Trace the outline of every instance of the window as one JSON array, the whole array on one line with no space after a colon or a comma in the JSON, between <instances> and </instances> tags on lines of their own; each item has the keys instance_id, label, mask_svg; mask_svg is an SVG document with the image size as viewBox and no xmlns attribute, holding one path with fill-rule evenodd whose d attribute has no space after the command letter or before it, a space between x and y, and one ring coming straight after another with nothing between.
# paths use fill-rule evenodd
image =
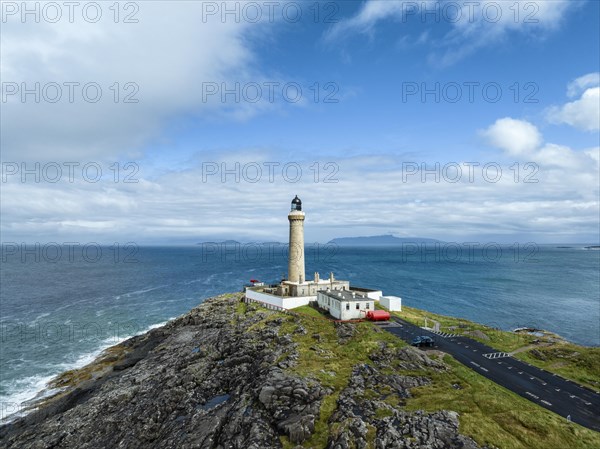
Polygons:
<instances>
[{"instance_id":1,"label":"window","mask_svg":"<svg viewBox=\"0 0 600 449\"><path fill-rule=\"evenodd\" d=\"M346 303L346 310L350 310L350 304L348 303Z\"/></svg>"},{"instance_id":2,"label":"window","mask_svg":"<svg viewBox=\"0 0 600 449\"><path fill-rule=\"evenodd\" d=\"M368 301L366 304L366 308L368 311L370 307L370 303Z\"/></svg>"},{"instance_id":3,"label":"window","mask_svg":"<svg viewBox=\"0 0 600 449\"><path fill-rule=\"evenodd\" d=\"M360 303L357 302L356 305L356 310L359 310L360 308Z\"/></svg>"}]
</instances>

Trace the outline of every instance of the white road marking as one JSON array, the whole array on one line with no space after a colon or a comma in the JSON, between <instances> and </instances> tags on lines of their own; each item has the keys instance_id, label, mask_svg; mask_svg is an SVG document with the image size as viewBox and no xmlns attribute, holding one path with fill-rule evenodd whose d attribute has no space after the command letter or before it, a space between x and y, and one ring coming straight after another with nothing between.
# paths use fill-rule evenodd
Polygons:
<instances>
[{"instance_id":1,"label":"white road marking","mask_svg":"<svg viewBox=\"0 0 600 449\"><path fill-rule=\"evenodd\" d=\"M544 400L539 401L549 406L552 406L552 403L549 402Z\"/></svg>"},{"instance_id":2,"label":"white road marking","mask_svg":"<svg viewBox=\"0 0 600 449\"><path fill-rule=\"evenodd\" d=\"M495 352L497 353L493 353L481 354L485 357L489 359L504 358L509 357L511 356L507 353L503 352Z\"/></svg>"},{"instance_id":3,"label":"white road marking","mask_svg":"<svg viewBox=\"0 0 600 449\"><path fill-rule=\"evenodd\" d=\"M470 361L470 363L478 368L480 368L482 371L489 372L489 370L476 363L477 362Z\"/></svg>"}]
</instances>

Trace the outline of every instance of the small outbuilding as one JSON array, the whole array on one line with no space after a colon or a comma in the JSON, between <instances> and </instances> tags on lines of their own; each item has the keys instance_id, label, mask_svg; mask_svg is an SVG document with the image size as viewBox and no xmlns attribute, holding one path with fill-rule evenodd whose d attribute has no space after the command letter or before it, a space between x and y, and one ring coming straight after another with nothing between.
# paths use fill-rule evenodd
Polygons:
<instances>
[{"instance_id":1,"label":"small outbuilding","mask_svg":"<svg viewBox=\"0 0 600 449\"><path fill-rule=\"evenodd\" d=\"M402 301L400 297L394 296L381 296L380 301L380 305L384 307L390 311L390 312L395 311L401 311L401 307Z\"/></svg>"}]
</instances>

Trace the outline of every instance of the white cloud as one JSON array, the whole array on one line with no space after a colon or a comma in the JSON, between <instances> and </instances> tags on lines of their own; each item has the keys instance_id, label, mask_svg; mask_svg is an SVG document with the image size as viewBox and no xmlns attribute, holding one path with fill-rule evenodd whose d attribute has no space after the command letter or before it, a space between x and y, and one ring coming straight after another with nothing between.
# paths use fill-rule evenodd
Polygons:
<instances>
[{"instance_id":1,"label":"white cloud","mask_svg":"<svg viewBox=\"0 0 600 449\"><path fill-rule=\"evenodd\" d=\"M595 87L600 85L600 72L595 72L584 75L574 80L568 84L567 91L567 95L569 98L573 98L580 94L590 87Z\"/></svg>"},{"instance_id":2,"label":"white cloud","mask_svg":"<svg viewBox=\"0 0 600 449\"><path fill-rule=\"evenodd\" d=\"M595 168L599 166L599 148L594 148L581 151L576 151L566 146L552 143L543 143L543 138L536 126L526 121L508 117L497 120L493 125L479 132L490 145L503 151L509 156L524 160L532 161L547 169L560 169L586 172L589 167Z\"/></svg>"},{"instance_id":3,"label":"white cloud","mask_svg":"<svg viewBox=\"0 0 600 449\"><path fill-rule=\"evenodd\" d=\"M494 146L505 151L512 156L527 156L532 154L540 145L542 141L542 137L537 128L531 123L524 121L506 117L497 120L494 124L482 132L482 135Z\"/></svg>"},{"instance_id":4,"label":"white cloud","mask_svg":"<svg viewBox=\"0 0 600 449\"><path fill-rule=\"evenodd\" d=\"M223 108L218 95L204 101L202 95L203 82L261 81L261 75L254 65L255 58L251 45L253 35L263 31L268 24L231 20L221 21L219 16L203 23L202 16L202 2L141 2L136 17L140 23L114 23L109 4L103 5L103 19L97 23L89 23L76 13L74 23L69 23L65 16L59 23L35 22L31 17L24 24L17 15L1 25L1 74L4 85L13 82L31 89L39 81L42 98L38 104L30 94L23 103L18 95L10 95L2 105L2 147L4 160L82 160L136 153L149 139L159 136L174 116L210 117ZM102 90L102 97L98 103L85 102L80 87L89 82L98 83ZM44 100L44 87L55 81L61 86L63 98L55 104ZM241 102L233 107L233 114L243 119L265 105ZM140 90L133 96L140 103L128 104L123 102L125 94L134 92L136 84ZM69 103L66 82L76 82L74 102ZM119 82L119 102L114 101L114 82ZM55 90L46 91L47 97L53 97ZM127 82L136 83L125 88Z\"/></svg>"},{"instance_id":5,"label":"white cloud","mask_svg":"<svg viewBox=\"0 0 600 449\"><path fill-rule=\"evenodd\" d=\"M562 19L568 10L577 7L577 3L566 0L552 0L532 2L525 0L510 2L502 2L487 0L476 2L433 1L411 2L396 0L383 1L377 0L368 0L356 15L335 24L325 33L325 39L330 42L353 33L372 33L378 23L388 19L399 20L405 23L412 21L420 21L425 25L448 24L452 29L437 42L432 41L438 49L430 54L430 60L441 65L453 64L476 50L501 40L508 32L522 32L539 37L541 32L551 31L559 26Z\"/></svg>"},{"instance_id":6,"label":"white cloud","mask_svg":"<svg viewBox=\"0 0 600 449\"><path fill-rule=\"evenodd\" d=\"M561 106L553 106L547 110L547 118L550 123L559 124L563 123L585 131L598 131L600 128L600 86L586 88L580 98L572 102L569 102ZM573 92L570 85L569 91ZM578 85L579 88L583 85Z\"/></svg>"},{"instance_id":7,"label":"white cloud","mask_svg":"<svg viewBox=\"0 0 600 449\"><path fill-rule=\"evenodd\" d=\"M389 0L385 1L367 1L356 15L348 19L338 22L327 31L326 38L329 40L333 40L342 36L347 33L354 32L368 33L380 21L392 17L402 17L406 2L399 0Z\"/></svg>"}]
</instances>

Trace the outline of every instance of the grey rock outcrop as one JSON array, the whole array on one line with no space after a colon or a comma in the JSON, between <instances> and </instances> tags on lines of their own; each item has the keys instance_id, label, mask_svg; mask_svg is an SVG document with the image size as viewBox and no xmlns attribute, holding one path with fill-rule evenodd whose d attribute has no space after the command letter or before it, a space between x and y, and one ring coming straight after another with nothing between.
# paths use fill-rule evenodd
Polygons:
<instances>
[{"instance_id":1,"label":"grey rock outcrop","mask_svg":"<svg viewBox=\"0 0 600 449\"><path fill-rule=\"evenodd\" d=\"M291 338L279 337L278 331L283 319L273 319L264 326L252 326L274 312L253 311L254 305L247 305L251 312L241 317L233 312L239 301L239 296L231 298L215 298L166 325L122 343L127 354L103 377L74 385L65 392L41 405L39 410L0 429L0 446L8 448L188 448L250 448L261 449L281 446L279 435L287 435L292 442L300 443L311 435L323 395L329 393L313 380L300 378L283 371L279 366L292 366L297 355Z\"/></svg>"},{"instance_id":2,"label":"grey rock outcrop","mask_svg":"<svg viewBox=\"0 0 600 449\"><path fill-rule=\"evenodd\" d=\"M336 331L338 336L338 340L340 344L344 344L355 335L356 331L355 332L355 327L353 324L340 322L335 322Z\"/></svg>"},{"instance_id":3,"label":"grey rock outcrop","mask_svg":"<svg viewBox=\"0 0 600 449\"><path fill-rule=\"evenodd\" d=\"M432 360L422 352L409 347L396 350L382 346L369 357L375 361L374 365L365 364L356 366L353 371L348 386L341 392L336 409L329 420L330 428L337 430L329 435L327 449L367 449L368 433L374 434L372 438L376 449L476 449L480 447L471 439L459 434L459 426L458 415L451 411L441 411L433 413L418 412L408 412L402 408L404 399L411 397L409 389L428 384L429 380L425 377L406 376L395 374L384 374L381 368L388 368L393 358L414 369L418 366L441 370L445 368L442 363ZM395 400L388 401L389 397Z\"/></svg>"}]
</instances>

